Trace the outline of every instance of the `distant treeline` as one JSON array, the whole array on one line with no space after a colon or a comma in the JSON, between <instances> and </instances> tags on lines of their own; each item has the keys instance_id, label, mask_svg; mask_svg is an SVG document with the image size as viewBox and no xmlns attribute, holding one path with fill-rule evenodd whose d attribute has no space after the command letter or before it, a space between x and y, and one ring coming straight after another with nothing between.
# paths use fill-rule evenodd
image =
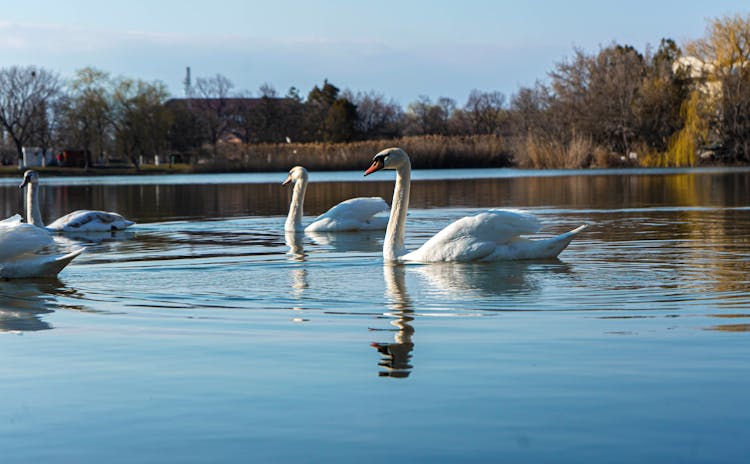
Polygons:
<instances>
[{"instance_id":1,"label":"distant treeline","mask_svg":"<svg viewBox=\"0 0 750 464\"><path fill-rule=\"evenodd\" d=\"M286 169L293 164L304 164L313 169L361 168L362 161L386 146L399 145L409 150L419 167L513 166L543 168L605 167L614 165L689 166L703 162L748 163L750 159L750 17L737 15L710 20L704 37L679 46L672 40L663 38L657 48L640 51L631 46L612 43L591 54L576 48L572 56L556 64L545 80L520 89L508 98L499 92L472 90L463 106L448 97L435 100L422 96L404 108L380 93L343 90L326 80L303 97L295 87L280 96L270 83L262 85L254 98L246 91L236 91L231 81L222 75L186 80L186 98L170 98L164 83L113 77L93 67L80 70L67 82L46 68L17 66L0 69L0 126L3 131L2 158L5 164L21 159L23 147L78 150L86 155L85 166L106 165L125 160L135 165L158 161L192 165L197 170L251 170Z\"/></svg>"}]
</instances>

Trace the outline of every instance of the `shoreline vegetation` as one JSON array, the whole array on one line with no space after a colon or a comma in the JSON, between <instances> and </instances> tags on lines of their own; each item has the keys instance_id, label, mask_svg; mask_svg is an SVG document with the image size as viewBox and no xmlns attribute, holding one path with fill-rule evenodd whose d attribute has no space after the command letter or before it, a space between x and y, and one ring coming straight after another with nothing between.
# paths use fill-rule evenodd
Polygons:
<instances>
[{"instance_id":1,"label":"shoreline vegetation","mask_svg":"<svg viewBox=\"0 0 750 464\"><path fill-rule=\"evenodd\" d=\"M44 176L87 176L259 172L285 172L298 164L312 171L354 171L366 169L375 153L392 146L403 148L409 153L414 169L509 168L560 169L645 167L637 160L598 150L581 140L569 147L559 143L539 144L530 140L519 140L493 135L459 136L444 136L436 135L404 137L393 140L376 140L346 143L235 144L220 147L216 160L208 160L195 164L161 161L157 164L141 164L136 167L128 164L110 165L93 165L89 167L39 166L28 168L44 172ZM0 166L0 177L13 177L21 175L24 170L15 165ZM518 159L514 154L514 145L523 144L532 159ZM732 166L715 160L707 160L697 165L706 166Z\"/></svg>"},{"instance_id":2,"label":"shoreline vegetation","mask_svg":"<svg viewBox=\"0 0 750 464\"><path fill-rule=\"evenodd\" d=\"M513 158L505 138L490 135L461 137L435 136L405 137L393 140L378 140L344 143L233 144L221 146L215 160L209 159L197 164L160 162L156 164L141 164L137 169L132 165L77 167L50 166L29 168L43 171L48 175L102 175L211 173L234 172L285 172L298 164L312 171L364 170L368 167L374 155L386 147L398 146L410 153L415 169L488 168L514 167ZM0 169L0 176L16 176L19 171L18 166L5 166Z\"/></svg>"},{"instance_id":3,"label":"shoreline vegetation","mask_svg":"<svg viewBox=\"0 0 750 464\"><path fill-rule=\"evenodd\" d=\"M508 98L499 91L472 90L463 105L445 96L434 101L424 94L405 108L380 93L341 90L326 79L304 96L293 86L282 96L269 82L261 85L255 97L249 90L235 90L232 81L221 75L191 79L188 67L183 98L172 97L163 82L117 77L95 68L79 69L71 80L64 80L50 70L34 66L11 66L0 70L0 172L43 166L48 174L90 174L284 171L299 164L312 171L364 169L374 154L388 147L398 146L409 152L415 169L508 167L543 169L630 167L686 167L702 165L750 165L750 15L736 15L709 20L705 37L680 45L663 37L658 47L639 51L631 45L612 43L592 53L578 49L555 65L544 80L522 88Z\"/></svg>"}]
</instances>

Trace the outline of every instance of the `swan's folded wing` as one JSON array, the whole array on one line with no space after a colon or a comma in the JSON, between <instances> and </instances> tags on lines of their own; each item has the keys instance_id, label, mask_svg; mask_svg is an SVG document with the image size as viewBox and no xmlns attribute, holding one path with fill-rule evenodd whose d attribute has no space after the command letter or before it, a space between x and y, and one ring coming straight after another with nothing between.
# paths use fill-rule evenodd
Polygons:
<instances>
[{"instance_id":1,"label":"swan's folded wing","mask_svg":"<svg viewBox=\"0 0 750 464\"><path fill-rule=\"evenodd\" d=\"M328 218L333 219L340 219L344 218L355 221L366 221L375 215L389 209L388 204L381 197L360 197L343 201L330 209L325 213L318 217L318 219Z\"/></svg>"},{"instance_id":2,"label":"swan's folded wing","mask_svg":"<svg viewBox=\"0 0 750 464\"><path fill-rule=\"evenodd\" d=\"M33 225L20 222L13 226L5 225L0 228L0 261L12 260L19 256L29 253L33 253L43 249L54 244L54 241L47 231Z\"/></svg>"},{"instance_id":3,"label":"swan's folded wing","mask_svg":"<svg viewBox=\"0 0 750 464\"><path fill-rule=\"evenodd\" d=\"M83 210L79 210L67 214L59 218L47 226L48 229L59 231L87 231L91 232L98 231L110 231L114 229L123 229L135 223L126 219L118 213L99 211Z\"/></svg>"},{"instance_id":4,"label":"swan's folded wing","mask_svg":"<svg viewBox=\"0 0 750 464\"><path fill-rule=\"evenodd\" d=\"M19 214L16 214L12 216L0 221L0 227L12 227L21 224L22 218Z\"/></svg>"},{"instance_id":5,"label":"swan's folded wing","mask_svg":"<svg viewBox=\"0 0 750 464\"><path fill-rule=\"evenodd\" d=\"M372 218L377 214L388 210L389 206L382 198L376 197L361 197L347 200L340 203L321 215L311 224L304 229L308 232L339 231L371 230L384 229L387 224L387 217Z\"/></svg>"},{"instance_id":6,"label":"swan's folded wing","mask_svg":"<svg viewBox=\"0 0 750 464\"><path fill-rule=\"evenodd\" d=\"M494 252L495 248L499 245L508 243L523 235L535 233L540 229L541 225L538 219L529 213L516 210L490 210L477 215L461 218L446 227L431 238L419 249L406 255L401 259L408 261L432 262L437 261L471 261L478 260Z\"/></svg>"}]
</instances>

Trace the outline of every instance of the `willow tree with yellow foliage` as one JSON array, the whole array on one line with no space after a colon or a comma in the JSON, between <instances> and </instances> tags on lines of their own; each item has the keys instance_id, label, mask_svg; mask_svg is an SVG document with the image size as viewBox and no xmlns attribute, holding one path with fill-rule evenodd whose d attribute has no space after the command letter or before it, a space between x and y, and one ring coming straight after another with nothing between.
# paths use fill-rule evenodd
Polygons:
<instances>
[{"instance_id":1,"label":"willow tree with yellow foliage","mask_svg":"<svg viewBox=\"0 0 750 464\"><path fill-rule=\"evenodd\" d=\"M683 114L685 125L676 136L675 142L670 149L670 154L684 162L685 150L692 149L694 154L700 146L713 145L717 154L726 162L750 162L750 16L734 15L710 20L705 37L688 43L685 47L687 54L702 62L700 77L696 82L691 98L684 103Z\"/></svg>"}]
</instances>

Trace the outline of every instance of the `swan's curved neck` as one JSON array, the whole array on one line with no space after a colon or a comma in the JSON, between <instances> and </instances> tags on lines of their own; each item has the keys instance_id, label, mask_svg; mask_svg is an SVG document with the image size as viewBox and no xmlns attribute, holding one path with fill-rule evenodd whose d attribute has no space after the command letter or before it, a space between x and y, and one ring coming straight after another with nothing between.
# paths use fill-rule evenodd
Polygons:
<instances>
[{"instance_id":1,"label":"swan's curved neck","mask_svg":"<svg viewBox=\"0 0 750 464\"><path fill-rule=\"evenodd\" d=\"M301 178L294 183L292 198L288 215L285 224L285 231L298 231L302 229L303 206L307 185L307 179Z\"/></svg>"},{"instance_id":2,"label":"swan's curved neck","mask_svg":"<svg viewBox=\"0 0 750 464\"><path fill-rule=\"evenodd\" d=\"M394 261L407 252L404 248L405 226L409 201L411 168L410 163L406 163L398 167L393 198L389 220L385 236L383 248L383 256L385 261Z\"/></svg>"},{"instance_id":3,"label":"swan's curved neck","mask_svg":"<svg viewBox=\"0 0 750 464\"><path fill-rule=\"evenodd\" d=\"M40 227L44 227L38 202L38 185L35 183L30 183L27 185L26 200L26 219L28 223Z\"/></svg>"}]
</instances>

